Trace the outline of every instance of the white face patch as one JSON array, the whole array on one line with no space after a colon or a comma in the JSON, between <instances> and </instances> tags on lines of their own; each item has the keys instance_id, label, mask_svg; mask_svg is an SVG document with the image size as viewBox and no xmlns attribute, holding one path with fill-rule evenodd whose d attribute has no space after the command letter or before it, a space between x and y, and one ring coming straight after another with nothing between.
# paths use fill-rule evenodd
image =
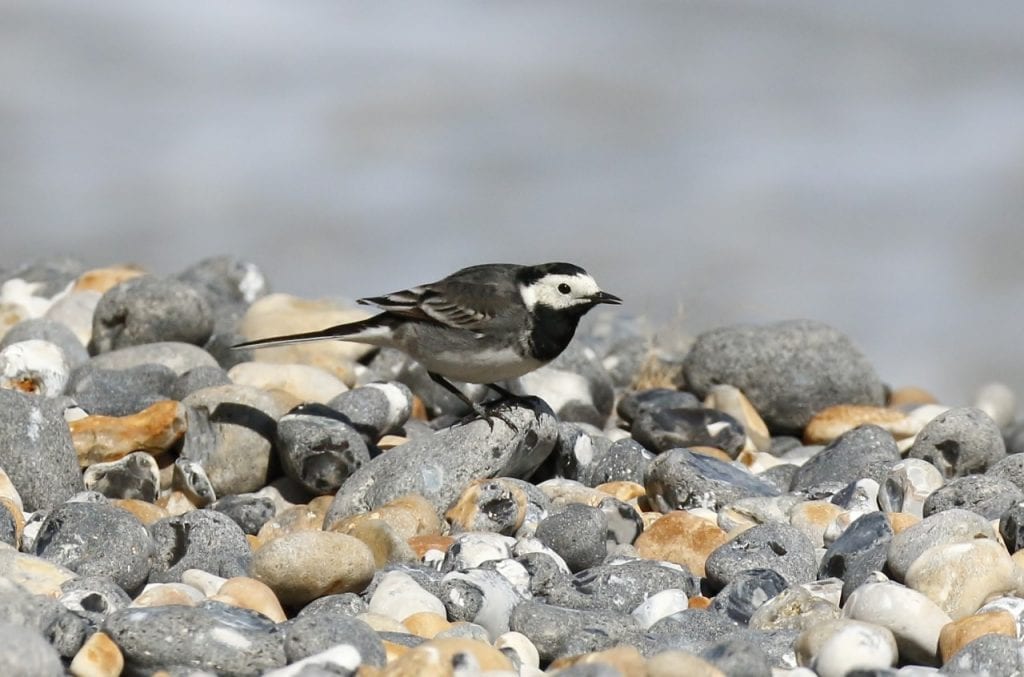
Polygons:
<instances>
[{"instance_id":1,"label":"white face patch","mask_svg":"<svg viewBox=\"0 0 1024 677\"><path fill-rule=\"evenodd\" d=\"M584 274L572 275L558 274L550 274L541 278L532 284L519 287L525 306L531 311L539 304L555 309L563 309L590 303L593 296L601 291L596 282L591 276Z\"/></svg>"}]
</instances>

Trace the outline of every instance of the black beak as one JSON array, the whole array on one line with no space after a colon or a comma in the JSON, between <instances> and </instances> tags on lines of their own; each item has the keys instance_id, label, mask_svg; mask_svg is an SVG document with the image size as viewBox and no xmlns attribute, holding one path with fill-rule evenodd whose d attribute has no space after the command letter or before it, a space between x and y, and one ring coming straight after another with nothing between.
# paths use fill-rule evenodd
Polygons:
<instances>
[{"instance_id":1,"label":"black beak","mask_svg":"<svg viewBox=\"0 0 1024 677\"><path fill-rule=\"evenodd\" d=\"M612 294L601 291L591 297L592 302L596 304L621 304L622 300L618 297Z\"/></svg>"}]
</instances>

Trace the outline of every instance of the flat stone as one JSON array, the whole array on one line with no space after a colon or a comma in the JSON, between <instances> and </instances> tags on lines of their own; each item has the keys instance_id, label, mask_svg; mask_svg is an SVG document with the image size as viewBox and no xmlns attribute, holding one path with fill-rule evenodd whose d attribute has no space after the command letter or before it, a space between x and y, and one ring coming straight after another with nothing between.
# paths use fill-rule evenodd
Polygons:
<instances>
[{"instance_id":1,"label":"flat stone","mask_svg":"<svg viewBox=\"0 0 1024 677\"><path fill-rule=\"evenodd\" d=\"M658 455L651 465L646 482L648 500L661 512L693 508L708 508L716 510L741 498L757 496L776 496L779 492L770 484L734 465L682 449L674 449Z\"/></svg>"},{"instance_id":2,"label":"flat stone","mask_svg":"<svg viewBox=\"0 0 1024 677\"><path fill-rule=\"evenodd\" d=\"M170 394L172 384L177 377L173 370L162 364L144 364L124 369L109 369L97 368L91 363L86 363L74 371L65 392L74 399L77 405L90 414L109 416L126 416L137 413L162 400L175 399Z\"/></svg>"}]
</instances>

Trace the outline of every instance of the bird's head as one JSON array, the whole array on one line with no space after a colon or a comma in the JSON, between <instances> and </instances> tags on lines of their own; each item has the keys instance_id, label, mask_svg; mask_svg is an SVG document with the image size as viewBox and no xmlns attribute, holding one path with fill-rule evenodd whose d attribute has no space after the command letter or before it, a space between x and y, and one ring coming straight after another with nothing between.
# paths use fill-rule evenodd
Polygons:
<instances>
[{"instance_id":1,"label":"bird's head","mask_svg":"<svg viewBox=\"0 0 1024 677\"><path fill-rule=\"evenodd\" d=\"M519 275L519 289L527 309L532 312L540 305L552 310L582 315L599 304L621 304L621 298L601 290L592 276L578 266L567 263L547 263L523 268Z\"/></svg>"}]
</instances>

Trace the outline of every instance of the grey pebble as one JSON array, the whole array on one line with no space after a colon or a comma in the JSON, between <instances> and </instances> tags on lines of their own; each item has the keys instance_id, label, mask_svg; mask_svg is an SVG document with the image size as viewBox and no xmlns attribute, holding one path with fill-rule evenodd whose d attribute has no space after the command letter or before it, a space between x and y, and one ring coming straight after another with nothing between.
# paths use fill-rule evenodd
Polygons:
<instances>
[{"instance_id":1,"label":"grey pebble","mask_svg":"<svg viewBox=\"0 0 1024 677\"><path fill-rule=\"evenodd\" d=\"M1000 516L999 523L999 532L1005 543L1008 550L1011 554L1016 552L1024 547L1024 503L1017 503L1009 508Z\"/></svg>"},{"instance_id":2,"label":"grey pebble","mask_svg":"<svg viewBox=\"0 0 1024 677\"><path fill-rule=\"evenodd\" d=\"M919 458L927 461L940 470L945 478L954 478L983 472L1006 457L1006 447L1000 430L996 423L982 410L970 407L957 407L942 413L927 423L917 435L913 444L907 454L909 458Z\"/></svg>"},{"instance_id":3,"label":"grey pebble","mask_svg":"<svg viewBox=\"0 0 1024 677\"><path fill-rule=\"evenodd\" d=\"M606 454L612 443L600 430L586 424L561 421L558 425L558 440L553 453L549 459L548 464L554 463L554 476L575 480L592 487L591 477L595 463Z\"/></svg>"},{"instance_id":4,"label":"grey pebble","mask_svg":"<svg viewBox=\"0 0 1024 677\"><path fill-rule=\"evenodd\" d=\"M170 368L176 375L180 375L192 369L202 366L217 366L216 360L202 348L193 344L175 341L164 341L127 347L93 356L88 363L89 368L108 369L126 369L146 364L159 364Z\"/></svg>"},{"instance_id":5,"label":"grey pebble","mask_svg":"<svg viewBox=\"0 0 1024 677\"><path fill-rule=\"evenodd\" d=\"M226 370L218 366L207 365L209 366L198 366L184 373L177 376L170 386L167 393L169 399L180 401L195 391L210 387L224 385L231 383Z\"/></svg>"},{"instance_id":6,"label":"grey pebble","mask_svg":"<svg viewBox=\"0 0 1024 677\"><path fill-rule=\"evenodd\" d=\"M595 487L601 484L618 481L626 481L645 484L647 473L655 455L633 439L624 438L613 442L603 453L599 453L589 467L589 472L579 480L587 486Z\"/></svg>"},{"instance_id":7,"label":"grey pebble","mask_svg":"<svg viewBox=\"0 0 1024 677\"><path fill-rule=\"evenodd\" d=\"M527 636L538 650L542 664L564 655L575 655L581 651L588 652L602 650L622 643L633 644L637 643L642 630L635 618L624 612L592 610L584 612L534 601L525 601L514 609L509 620L510 628Z\"/></svg>"},{"instance_id":8,"label":"grey pebble","mask_svg":"<svg viewBox=\"0 0 1024 677\"><path fill-rule=\"evenodd\" d=\"M284 648L289 664L341 644L352 646L358 651L364 665L383 667L386 661L384 645L377 633L366 623L334 608L324 606L313 612L308 612L288 621L284 629L285 633Z\"/></svg>"},{"instance_id":9,"label":"grey pebble","mask_svg":"<svg viewBox=\"0 0 1024 677\"><path fill-rule=\"evenodd\" d=\"M180 491L197 507L203 508L208 506L216 500L216 493L206 471L199 462L183 457L177 457L173 464L171 488Z\"/></svg>"},{"instance_id":10,"label":"grey pebble","mask_svg":"<svg viewBox=\"0 0 1024 677\"><path fill-rule=\"evenodd\" d=\"M93 328L89 348L92 354L107 352L121 348L162 341L178 341L202 346L213 332L213 316L209 304L192 286L171 278L144 275L121 282L105 292L100 299L93 316Z\"/></svg>"},{"instance_id":11,"label":"grey pebble","mask_svg":"<svg viewBox=\"0 0 1024 677\"><path fill-rule=\"evenodd\" d=\"M977 638L964 646L945 663L938 673L942 675L961 677L1016 675L1024 673L1024 659L1018 639L999 634L988 634Z\"/></svg>"},{"instance_id":12,"label":"grey pebble","mask_svg":"<svg viewBox=\"0 0 1024 677\"><path fill-rule=\"evenodd\" d=\"M251 493L223 496L207 507L211 509L225 514L237 524L245 534L256 535L264 524L276 515L276 508L273 500L268 497Z\"/></svg>"},{"instance_id":13,"label":"grey pebble","mask_svg":"<svg viewBox=\"0 0 1024 677\"><path fill-rule=\"evenodd\" d=\"M471 622L486 628L491 641L509 630L509 618L513 609L524 600L524 596L500 572L481 568L464 571L454 571L446 574L436 596L444 603L448 620Z\"/></svg>"},{"instance_id":14,"label":"grey pebble","mask_svg":"<svg viewBox=\"0 0 1024 677\"><path fill-rule=\"evenodd\" d=\"M110 416L126 416L139 412L157 402L168 399L171 385L177 376L168 366L157 364L143 364L125 369L96 368L91 361L84 364L73 372L65 392L75 400L76 404L89 413Z\"/></svg>"},{"instance_id":15,"label":"grey pebble","mask_svg":"<svg viewBox=\"0 0 1024 677\"><path fill-rule=\"evenodd\" d=\"M744 469L708 456L693 453L684 449L673 449L657 456L649 468L646 484L648 498L659 512L702 507L717 510L741 498L761 496L775 496L780 493L770 484L758 478Z\"/></svg>"},{"instance_id":16,"label":"grey pebble","mask_svg":"<svg viewBox=\"0 0 1024 677\"><path fill-rule=\"evenodd\" d=\"M1024 418L1012 423L1002 431L1006 448L1007 454L1014 455L1024 453Z\"/></svg>"},{"instance_id":17,"label":"grey pebble","mask_svg":"<svg viewBox=\"0 0 1024 677\"><path fill-rule=\"evenodd\" d=\"M861 425L839 436L813 456L796 471L791 489L797 490L828 482L840 482L844 485L868 477L879 483L883 482L890 467L901 460L900 452L892 435L878 426L872 425Z\"/></svg>"},{"instance_id":18,"label":"grey pebble","mask_svg":"<svg viewBox=\"0 0 1024 677\"><path fill-rule=\"evenodd\" d=\"M89 358L88 352L75 333L66 324L45 318L31 318L22 321L11 327L0 339L0 350L8 346L22 341L35 339L47 341L59 347L63 353L68 365L72 369L86 362Z\"/></svg>"},{"instance_id":19,"label":"grey pebble","mask_svg":"<svg viewBox=\"0 0 1024 677\"><path fill-rule=\"evenodd\" d=\"M755 568L772 569L781 575L792 585L815 580L818 563L813 544L803 532L789 524L767 523L751 527L712 551L706 561L705 566L708 580L717 587L723 587L744 570Z\"/></svg>"},{"instance_id":20,"label":"grey pebble","mask_svg":"<svg viewBox=\"0 0 1024 677\"><path fill-rule=\"evenodd\" d=\"M997 477L1009 481L1024 491L1024 454L1012 454L995 463L986 470L985 474L992 477Z\"/></svg>"},{"instance_id":21,"label":"grey pebble","mask_svg":"<svg viewBox=\"0 0 1024 677\"><path fill-rule=\"evenodd\" d=\"M818 572L818 578L839 578L843 580L842 601L844 602L851 592L868 579L873 571L882 571L887 559L889 546L894 534L886 513L875 511L866 514L856 519L827 549L821 560Z\"/></svg>"},{"instance_id":22,"label":"grey pebble","mask_svg":"<svg viewBox=\"0 0 1024 677\"><path fill-rule=\"evenodd\" d=\"M328 617L332 617L336 615L355 616L368 610L367 602L359 595L355 593L339 593L325 596L315 599L300 610L297 616L316 615L322 614Z\"/></svg>"},{"instance_id":23,"label":"grey pebble","mask_svg":"<svg viewBox=\"0 0 1024 677\"><path fill-rule=\"evenodd\" d=\"M127 671L149 673L178 666L210 671L227 675L258 675L267 670L285 665L287 660L284 648L284 634L276 632L274 624L257 613L217 603L206 603L195 607L184 606L130 607L109 614L101 629L111 637L123 653Z\"/></svg>"},{"instance_id":24,"label":"grey pebble","mask_svg":"<svg viewBox=\"0 0 1024 677\"><path fill-rule=\"evenodd\" d=\"M882 405L884 401L884 386L870 363L844 334L823 323L807 320L792 320L759 326L740 325L715 329L699 335L684 360L684 373L688 388L701 398L716 384L730 384L741 390L773 431L796 433L804 428L815 413L831 405L846 404Z\"/></svg>"},{"instance_id":25,"label":"grey pebble","mask_svg":"<svg viewBox=\"0 0 1024 677\"><path fill-rule=\"evenodd\" d=\"M746 443L746 435L742 425L730 415L713 409L695 408L645 409L638 413L631 427L633 438L652 451L661 452L678 447L711 446L725 451L730 457L735 458Z\"/></svg>"},{"instance_id":26,"label":"grey pebble","mask_svg":"<svg viewBox=\"0 0 1024 677\"><path fill-rule=\"evenodd\" d=\"M150 582L179 582L184 571L188 569L200 569L209 573L226 578L248 575L252 552L243 532L235 522L222 513L207 509L197 509L180 515L167 517L155 522L148 527L155 545Z\"/></svg>"},{"instance_id":27,"label":"grey pebble","mask_svg":"<svg viewBox=\"0 0 1024 677\"><path fill-rule=\"evenodd\" d=\"M663 618L650 627L646 636L642 651L645 655L650 656L669 650L679 650L697 654L721 639L733 634L739 630L740 626L726 615L709 609L687 609Z\"/></svg>"},{"instance_id":28,"label":"grey pebble","mask_svg":"<svg viewBox=\"0 0 1024 677\"><path fill-rule=\"evenodd\" d=\"M735 636L718 640L700 653L701 657L709 662L727 675L734 675L746 677L772 677L772 667L768 656L761 648L742 637Z\"/></svg>"},{"instance_id":29,"label":"grey pebble","mask_svg":"<svg viewBox=\"0 0 1024 677\"><path fill-rule=\"evenodd\" d=\"M365 440L355 428L349 425L347 417L330 407L320 404L308 404L297 407L280 418L277 425L276 449L285 474L315 496L334 494L356 470L370 461L370 454Z\"/></svg>"},{"instance_id":30,"label":"grey pebble","mask_svg":"<svg viewBox=\"0 0 1024 677\"><path fill-rule=\"evenodd\" d=\"M13 547L18 547L17 519L8 507L6 503L0 503L0 542L5 543Z\"/></svg>"},{"instance_id":31,"label":"grey pebble","mask_svg":"<svg viewBox=\"0 0 1024 677\"><path fill-rule=\"evenodd\" d=\"M86 468L83 477L84 483L87 490L95 491L108 498L125 499L136 499L148 502L154 502L159 494L160 482L160 471L155 458L149 453L140 451L131 453L116 461L94 464Z\"/></svg>"},{"instance_id":32,"label":"grey pebble","mask_svg":"<svg viewBox=\"0 0 1024 677\"><path fill-rule=\"evenodd\" d=\"M1024 501L1024 491L1011 482L1002 478L985 475L972 475L953 479L933 492L925 501L922 514L927 517L933 514L954 508L961 508L973 511L990 520L998 519L1004 512L1017 503Z\"/></svg>"},{"instance_id":33,"label":"grey pebble","mask_svg":"<svg viewBox=\"0 0 1024 677\"><path fill-rule=\"evenodd\" d=\"M98 627L108 614L131 605L132 599L110 576L80 576L64 582L61 586L61 593L58 599L61 605Z\"/></svg>"},{"instance_id":34,"label":"grey pebble","mask_svg":"<svg viewBox=\"0 0 1024 677\"><path fill-rule=\"evenodd\" d=\"M395 382L391 383L370 383L337 395L327 403L329 407L342 414L346 423L353 427L369 441L374 442L384 435L398 432L410 417L412 409L413 394L405 384Z\"/></svg>"},{"instance_id":35,"label":"grey pebble","mask_svg":"<svg viewBox=\"0 0 1024 677\"><path fill-rule=\"evenodd\" d=\"M54 599L46 595L32 594L7 579L0 579L0 618L7 622L38 631L61 656L68 658L73 657L85 640L90 630L87 620L78 616ZM4 644L9 640L6 636Z\"/></svg>"},{"instance_id":36,"label":"grey pebble","mask_svg":"<svg viewBox=\"0 0 1024 677\"><path fill-rule=\"evenodd\" d=\"M550 570L546 572L548 582L541 592L551 604L582 610L611 610L629 613L652 595L665 589L680 589L689 597L699 592L698 579L683 566L654 560L640 559L630 559L606 563L580 572L569 578ZM538 577L538 572L530 570L534 579ZM536 580L532 580L530 586L537 585Z\"/></svg>"},{"instance_id":37,"label":"grey pebble","mask_svg":"<svg viewBox=\"0 0 1024 677\"><path fill-rule=\"evenodd\" d=\"M795 476L799 469L799 466L788 463L780 463L761 472L755 475L761 480L769 484L781 492L787 492L792 484Z\"/></svg>"},{"instance_id":38,"label":"grey pebble","mask_svg":"<svg viewBox=\"0 0 1024 677\"><path fill-rule=\"evenodd\" d=\"M63 398L34 397L14 390L0 389L0 468L4 469L21 496L25 510L29 512L52 507L59 504L84 487L78 464L78 458L63 414L70 401ZM38 453L44 448L47 453Z\"/></svg>"},{"instance_id":39,"label":"grey pebble","mask_svg":"<svg viewBox=\"0 0 1024 677\"><path fill-rule=\"evenodd\" d=\"M8 677L63 677L65 672L60 655L38 630L6 620L0 621L0 634L5 640L0 646L0 673Z\"/></svg>"},{"instance_id":40,"label":"grey pebble","mask_svg":"<svg viewBox=\"0 0 1024 677\"><path fill-rule=\"evenodd\" d=\"M227 256L205 258L176 274L175 278L192 288L204 298L213 315L215 333L223 334L234 330L239 319L250 304L268 293L268 286L265 276L255 264Z\"/></svg>"},{"instance_id":41,"label":"grey pebble","mask_svg":"<svg viewBox=\"0 0 1024 677\"><path fill-rule=\"evenodd\" d=\"M559 554L573 573L600 564L607 555L608 518L600 509L577 503L573 503L541 520L536 531L536 537L543 543Z\"/></svg>"},{"instance_id":42,"label":"grey pebble","mask_svg":"<svg viewBox=\"0 0 1024 677\"><path fill-rule=\"evenodd\" d=\"M758 608L775 597L788 588L789 584L783 576L772 569L752 568L740 572L734 576L730 582L715 595L711 605L712 609L724 614L737 623L747 625L751 617Z\"/></svg>"},{"instance_id":43,"label":"grey pebble","mask_svg":"<svg viewBox=\"0 0 1024 677\"><path fill-rule=\"evenodd\" d=\"M667 388L654 388L629 392L622 396L617 405L616 412L621 419L628 424L633 422L642 411L700 407L701 403L696 396L691 393Z\"/></svg>"},{"instance_id":44,"label":"grey pebble","mask_svg":"<svg viewBox=\"0 0 1024 677\"><path fill-rule=\"evenodd\" d=\"M136 592L146 583L150 570L154 544L145 527L133 514L107 503L81 502L68 502L49 511L32 546L36 555L83 575L108 576L127 592Z\"/></svg>"},{"instance_id":45,"label":"grey pebble","mask_svg":"<svg viewBox=\"0 0 1024 677\"><path fill-rule=\"evenodd\" d=\"M988 520L977 513L959 508L953 508L926 517L893 536L888 550L886 566L896 580L903 581L912 563L929 548L942 544L968 542L978 538L995 539L995 534Z\"/></svg>"}]
</instances>

